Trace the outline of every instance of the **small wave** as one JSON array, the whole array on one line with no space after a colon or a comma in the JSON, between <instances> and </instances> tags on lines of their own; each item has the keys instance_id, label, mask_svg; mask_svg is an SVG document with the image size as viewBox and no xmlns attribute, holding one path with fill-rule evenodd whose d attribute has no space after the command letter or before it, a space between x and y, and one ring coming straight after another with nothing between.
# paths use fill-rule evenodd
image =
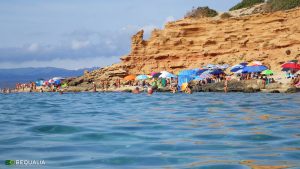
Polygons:
<instances>
[{"instance_id":1,"label":"small wave","mask_svg":"<svg viewBox=\"0 0 300 169\"><path fill-rule=\"evenodd\" d=\"M236 136L237 139L241 140L256 141L272 141L284 139L284 138L276 136L261 134L257 134L255 135L246 135Z\"/></svg>"},{"instance_id":2,"label":"small wave","mask_svg":"<svg viewBox=\"0 0 300 169\"><path fill-rule=\"evenodd\" d=\"M32 127L29 129L29 131L37 133L52 134L70 134L82 131L82 129L77 127L68 126L64 125L42 125L38 126Z\"/></svg>"},{"instance_id":3,"label":"small wave","mask_svg":"<svg viewBox=\"0 0 300 169\"><path fill-rule=\"evenodd\" d=\"M151 140L156 138L149 137L145 137L132 134L123 133L117 132L112 132L110 133L89 133L85 134L77 135L73 137L72 136L72 140L81 141L132 141L147 140Z\"/></svg>"}]
</instances>

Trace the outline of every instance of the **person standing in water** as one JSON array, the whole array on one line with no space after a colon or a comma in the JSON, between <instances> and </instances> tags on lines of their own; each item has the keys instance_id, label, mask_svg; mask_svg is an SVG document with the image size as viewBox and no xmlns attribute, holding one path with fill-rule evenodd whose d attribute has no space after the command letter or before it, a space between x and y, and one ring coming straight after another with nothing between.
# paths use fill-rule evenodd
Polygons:
<instances>
[{"instance_id":1,"label":"person standing in water","mask_svg":"<svg viewBox=\"0 0 300 169\"><path fill-rule=\"evenodd\" d=\"M188 94L192 94L192 90L189 85L188 85L185 90L185 93Z\"/></svg>"},{"instance_id":2,"label":"person standing in water","mask_svg":"<svg viewBox=\"0 0 300 169\"><path fill-rule=\"evenodd\" d=\"M93 92L97 92L96 87L96 85L94 81L93 83Z\"/></svg>"},{"instance_id":3,"label":"person standing in water","mask_svg":"<svg viewBox=\"0 0 300 169\"><path fill-rule=\"evenodd\" d=\"M227 93L228 91L228 85L229 77L226 77L224 83L224 92Z\"/></svg>"}]
</instances>

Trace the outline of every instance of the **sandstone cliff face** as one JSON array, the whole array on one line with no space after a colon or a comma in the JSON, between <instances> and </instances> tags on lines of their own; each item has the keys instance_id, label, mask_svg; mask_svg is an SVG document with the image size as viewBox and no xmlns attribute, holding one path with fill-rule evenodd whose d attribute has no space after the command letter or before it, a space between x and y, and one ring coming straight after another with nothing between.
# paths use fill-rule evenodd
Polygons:
<instances>
[{"instance_id":1,"label":"sandstone cliff face","mask_svg":"<svg viewBox=\"0 0 300 169\"><path fill-rule=\"evenodd\" d=\"M121 62L112 66L92 72L87 77L95 79L112 79L115 77L123 77L128 74L149 74L149 72L166 70L175 73L183 69L194 68L198 68L209 63L218 64L226 63L231 65L239 63L244 61L249 62L255 60L261 61L276 71L280 71L280 65L286 61L294 59L300 59L300 8L288 11L264 14L258 14L227 19L206 18L200 19L184 19L166 24L164 30L154 30L149 40L143 40L143 30L132 37L131 52L126 56L121 57ZM290 55L285 54L287 50L291 51Z\"/></svg>"}]
</instances>

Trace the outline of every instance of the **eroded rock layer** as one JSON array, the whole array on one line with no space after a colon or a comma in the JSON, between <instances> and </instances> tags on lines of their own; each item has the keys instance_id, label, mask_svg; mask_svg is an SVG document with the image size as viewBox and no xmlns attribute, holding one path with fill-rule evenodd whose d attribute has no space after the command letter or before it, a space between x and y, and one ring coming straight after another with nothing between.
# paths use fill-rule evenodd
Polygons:
<instances>
[{"instance_id":1,"label":"eroded rock layer","mask_svg":"<svg viewBox=\"0 0 300 169\"><path fill-rule=\"evenodd\" d=\"M84 78L98 80L105 79L110 80L116 77L123 77L129 74L146 74L157 71L166 70L175 73L182 69L197 68L209 63L218 64L226 63L231 65L246 61L247 62L255 60L261 61L272 69L276 71L280 70L280 65L286 61L294 59L300 59L300 8L288 11L264 14L257 14L227 19L206 18L200 19L184 19L166 24L164 30L154 30L149 40L143 40L143 30L132 37L131 51L128 55L121 57L121 62L105 68L86 74ZM287 50L291 51L290 55L287 54Z\"/></svg>"}]
</instances>

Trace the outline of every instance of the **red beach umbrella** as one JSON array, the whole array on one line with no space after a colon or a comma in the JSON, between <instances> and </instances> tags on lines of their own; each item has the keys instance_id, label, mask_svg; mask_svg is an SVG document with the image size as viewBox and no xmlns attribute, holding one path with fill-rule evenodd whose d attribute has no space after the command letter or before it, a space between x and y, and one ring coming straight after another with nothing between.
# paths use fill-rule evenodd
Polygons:
<instances>
[{"instance_id":1,"label":"red beach umbrella","mask_svg":"<svg viewBox=\"0 0 300 169\"><path fill-rule=\"evenodd\" d=\"M298 64L294 62L286 62L288 63L284 63L281 67L287 69L291 69L300 70L300 64Z\"/></svg>"}]
</instances>

